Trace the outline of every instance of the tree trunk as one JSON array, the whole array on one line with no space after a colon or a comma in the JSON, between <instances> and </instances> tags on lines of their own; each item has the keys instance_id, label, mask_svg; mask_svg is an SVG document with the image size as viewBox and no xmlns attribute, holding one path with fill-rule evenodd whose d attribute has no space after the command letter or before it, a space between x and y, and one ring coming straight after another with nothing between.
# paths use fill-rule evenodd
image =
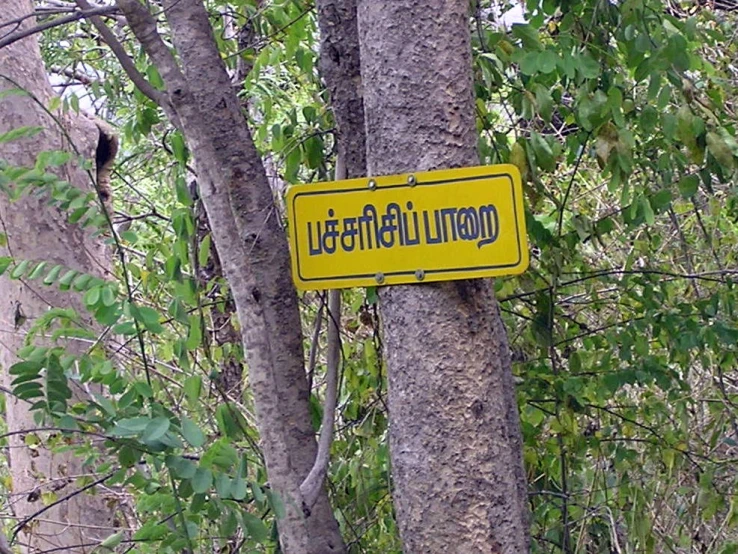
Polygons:
<instances>
[{"instance_id":1,"label":"tree trunk","mask_svg":"<svg viewBox=\"0 0 738 554\"><path fill-rule=\"evenodd\" d=\"M345 165L347 179L366 175L366 149L363 102L361 88L361 74L359 40L357 23L356 0L317 0L319 29L321 36L320 71L330 93L332 109L336 123L339 158Z\"/></svg>"},{"instance_id":2,"label":"tree trunk","mask_svg":"<svg viewBox=\"0 0 738 554\"><path fill-rule=\"evenodd\" d=\"M297 298L291 279L286 236L280 225L267 177L214 40L207 13L199 0L166 0L164 13L171 27L181 69L157 34L155 21L138 0L117 0L132 29L163 76L168 94L196 163L201 194L236 305L248 367L248 372L270 484L284 500L286 515L279 522L280 543L285 554L326 554L343 552L345 548L324 488L312 509L304 510L299 487L313 465L317 448L309 411L307 381L304 368L303 340Z\"/></svg>"},{"instance_id":3,"label":"tree trunk","mask_svg":"<svg viewBox=\"0 0 738 554\"><path fill-rule=\"evenodd\" d=\"M381 288L380 301L389 376L390 440L396 514L406 553L448 552L524 554L529 548L525 477L522 464L522 445L508 346L490 279ZM359 22L369 174L377 175L477 165L475 122L468 10L469 0L359 0Z\"/></svg>"},{"instance_id":4,"label":"tree trunk","mask_svg":"<svg viewBox=\"0 0 738 554\"><path fill-rule=\"evenodd\" d=\"M36 38L32 36L0 49L0 92L21 87L33 95L5 95L0 101L0 134L24 126L40 126L44 130L29 138L0 143L0 158L13 166L33 167L37 153L53 150L74 151L64 133L69 133L76 149L88 159L94 159L100 132L92 120L83 116L77 117L59 116L64 130L38 105L48 106L53 94L45 70ZM13 257L16 262L24 260L45 261L101 277L110 269L110 253L99 239L92 238L89 231L68 223L67 214L47 205L47 196L27 195L12 203L6 194L0 194L0 220L7 237L7 247L3 248L2 255ZM13 487L15 515L22 521L44 507L42 493L52 493L61 499L79 488L74 482L77 477L91 471L70 453L55 454L45 447L49 433L33 433L41 442L41 448L32 448L23 440L37 427L26 402L7 396L6 415L9 431L18 433L9 437L9 457ZM97 542L114 531L111 524L114 507L107 505L103 495L79 494L55 506L27 524L19 534L19 542L32 552L56 548L65 552L90 553ZM60 291L56 288L43 286L38 280L12 280L5 276L0 281L0 359L5 387L9 389L13 378L6 371L16 361L15 352L24 345L25 334L35 319L53 307L72 307L82 315L86 313L78 293ZM82 189L89 189L93 186L87 173L69 164L60 169L59 176ZM4 3L2 18L9 21L32 12L30 0L16 0ZM87 397L87 393L79 388L73 391L78 398ZM21 26L32 26L34 18L27 18ZM28 319L15 319L16 309Z\"/></svg>"}]
</instances>

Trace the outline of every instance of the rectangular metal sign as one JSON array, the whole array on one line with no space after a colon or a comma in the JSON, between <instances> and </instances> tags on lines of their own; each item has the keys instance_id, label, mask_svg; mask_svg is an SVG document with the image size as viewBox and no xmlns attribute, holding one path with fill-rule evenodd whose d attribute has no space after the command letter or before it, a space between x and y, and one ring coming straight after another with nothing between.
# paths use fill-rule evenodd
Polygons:
<instances>
[{"instance_id":1,"label":"rectangular metal sign","mask_svg":"<svg viewBox=\"0 0 738 554\"><path fill-rule=\"evenodd\" d=\"M293 279L297 287L304 290L412 283L505 275L523 273L529 262L521 181L518 169L512 165L493 165L348 180L290 187L287 196L287 204Z\"/></svg>"}]
</instances>

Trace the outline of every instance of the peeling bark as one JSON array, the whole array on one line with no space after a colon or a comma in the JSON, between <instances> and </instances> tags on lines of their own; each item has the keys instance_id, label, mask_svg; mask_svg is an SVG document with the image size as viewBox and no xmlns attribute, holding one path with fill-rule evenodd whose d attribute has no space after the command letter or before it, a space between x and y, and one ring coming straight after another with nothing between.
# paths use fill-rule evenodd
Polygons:
<instances>
[{"instance_id":1,"label":"peeling bark","mask_svg":"<svg viewBox=\"0 0 738 554\"><path fill-rule=\"evenodd\" d=\"M443 552L524 554L529 548L525 477L521 460L522 446L508 344L490 279L381 288L380 301L389 376L390 440L396 513L405 553ZM359 25L369 174L377 175L477 165L476 140L469 27L468 0L359 0Z\"/></svg>"}]
</instances>

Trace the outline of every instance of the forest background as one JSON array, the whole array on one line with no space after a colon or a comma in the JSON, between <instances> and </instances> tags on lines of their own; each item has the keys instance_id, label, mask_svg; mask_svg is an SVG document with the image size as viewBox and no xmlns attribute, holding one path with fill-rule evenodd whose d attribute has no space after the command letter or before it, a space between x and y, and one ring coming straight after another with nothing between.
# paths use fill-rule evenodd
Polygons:
<instances>
[{"instance_id":1,"label":"forest background","mask_svg":"<svg viewBox=\"0 0 738 554\"><path fill-rule=\"evenodd\" d=\"M531 1L523 7L478 1L469 10L478 154L482 164L515 163L523 175L532 261L525 275L495 280L494 287L509 340L520 416L532 553L738 553L737 507L738 399L736 296L738 199L736 185L736 27L731 5L628 0ZM30 461L50 455L54 472L2 467L7 538L16 545L32 544L32 551L201 552L276 552L286 528L276 520L303 521L299 510L283 502L266 473L263 447L279 443L257 429L258 382L243 372L242 328L235 316L234 286L226 281L201 196L203 174L215 172L192 159L187 116L171 100L171 82L142 38L124 25L121 9L131 22L131 2L97 8L96 19L78 16L93 5L60 1L35 3L34 18L0 22L0 66L4 79L0 110L7 123L17 98L43 107L52 134L85 111L109 123L120 143L110 177L110 198L73 186L56 170L70 164L92 174L99 191L101 166L89 161L96 149L28 148L42 133L37 125L2 127L0 172L5 226L27 198L35 198L32 233L63 220L83 232L109 268L91 270L58 260L57 244L37 243L26 257L5 228L1 234L4 295L29 282L74 300L33 312L24 296L3 307L2 327L7 368L3 447ZM326 536L336 532L348 552L401 552L389 451L386 352L378 309L380 290L343 290L340 305L325 292L298 296L311 421L302 422L317 433L327 418L334 424L326 486ZM205 2L217 49L248 121L282 225L284 190L291 184L328 180L341 175L335 94L320 46L319 1ZM56 22L35 37L56 94L19 95L11 77L16 33L26 25ZM94 505L82 491L97 488L95 509L106 517L64 544L58 530L34 543L45 522L73 503ZM18 426L10 413L17 402L34 404L35 415ZM171 23L152 7L167 45ZM118 44L134 69L123 67L109 44ZM515 7L524 14L514 25L504 14ZM13 160L13 144L32 158ZM336 380L336 414L329 409ZM176 45L186 63L186 44Z\"/></svg>"}]
</instances>

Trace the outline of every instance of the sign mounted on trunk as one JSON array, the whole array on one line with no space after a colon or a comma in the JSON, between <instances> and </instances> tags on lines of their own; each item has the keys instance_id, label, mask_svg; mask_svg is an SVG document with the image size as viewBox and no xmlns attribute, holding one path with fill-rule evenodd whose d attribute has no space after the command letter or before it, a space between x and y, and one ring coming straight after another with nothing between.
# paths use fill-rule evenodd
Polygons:
<instances>
[{"instance_id":1,"label":"sign mounted on trunk","mask_svg":"<svg viewBox=\"0 0 738 554\"><path fill-rule=\"evenodd\" d=\"M516 274L524 272L529 263L521 181L518 169L512 165L495 165L348 180L290 187L287 196L287 205L293 278L297 288L305 290L426 282Z\"/></svg>"}]
</instances>

